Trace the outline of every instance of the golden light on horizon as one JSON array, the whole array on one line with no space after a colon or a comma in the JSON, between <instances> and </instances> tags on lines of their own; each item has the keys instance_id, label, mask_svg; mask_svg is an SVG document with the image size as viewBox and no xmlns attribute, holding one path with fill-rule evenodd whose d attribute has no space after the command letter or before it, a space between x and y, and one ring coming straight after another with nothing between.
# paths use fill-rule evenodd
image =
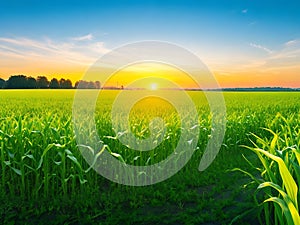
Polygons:
<instances>
[{"instance_id":1,"label":"golden light on horizon","mask_svg":"<svg viewBox=\"0 0 300 225\"><path fill-rule=\"evenodd\" d=\"M160 63L146 62L148 63L142 62L144 63L133 64L126 67L118 71L114 74L105 82L101 80L101 75L99 78L103 86L109 87L114 86L122 86L126 87L130 86L133 88L142 88L152 90L156 90L159 88L173 88L175 84L178 88L182 88L199 87L197 83L185 72L177 68L170 65ZM174 83L174 85L170 85L170 82ZM134 82L139 80L141 82Z\"/></svg>"},{"instance_id":2,"label":"golden light on horizon","mask_svg":"<svg viewBox=\"0 0 300 225\"><path fill-rule=\"evenodd\" d=\"M158 89L158 87L156 83L152 83L150 86L150 89L154 91Z\"/></svg>"},{"instance_id":3,"label":"golden light on horizon","mask_svg":"<svg viewBox=\"0 0 300 225\"><path fill-rule=\"evenodd\" d=\"M260 70L258 71L250 68L246 71L242 69L238 70L234 67L229 67L225 69L226 73L221 72L212 68L212 72L219 83L220 87L226 88L243 87L281 86L284 87L299 87L299 68L297 67L280 68L271 70L271 69ZM136 64L130 65L112 75L111 78L106 81L103 79L101 70L96 76L94 81L99 80L102 86L113 87L119 87L124 86L125 88L132 82L137 79L141 79L150 76L169 80L177 84L183 88L199 88L199 86L189 75L177 68L170 65L159 63L140 63ZM62 62L44 62L42 59L39 61L24 63L16 67L9 67L5 68L1 71L0 78L7 80L10 76L22 74L28 76L32 76L36 78L38 76L46 76L50 80L53 78L61 79L62 78L71 80L74 86L76 81L83 79L89 67L88 65L82 65L66 64ZM158 85L159 89L168 88L163 83L153 80L152 82L143 84L141 88L151 89L150 84L156 82Z\"/></svg>"}]
</instances>

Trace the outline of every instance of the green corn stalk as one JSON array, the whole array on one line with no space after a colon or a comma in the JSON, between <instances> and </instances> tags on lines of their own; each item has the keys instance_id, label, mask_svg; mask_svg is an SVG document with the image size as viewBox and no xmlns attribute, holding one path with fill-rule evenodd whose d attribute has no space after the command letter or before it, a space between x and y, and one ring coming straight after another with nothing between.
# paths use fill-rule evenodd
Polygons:
<instances>
[{"instance_id":1,"label":"green corn stalk","mask_svg":"<svg viewBox=\"0 0 300 225\"><path fill-rule=\"evenodd\" d=\"M299 201L299 153L299 146L290 147L290 144L294 144L294 140L290 139L293 137L293 130L289 121L280 115L277 115L272 124L277 124L277 120L281 119L285 123L285 127L281 124L279 131L275 132L270 129L267 129L273 136L270 140L266 141L256 135L253 135L262 146L262 148L258 146L259 144L252 142L255 147L243 146L246 148L254 152L258 157L262 165L262 169L258 169L261 173L262 179L257 179L250 173L244 170L238 168L234 168L234 172L238 170L250 176L258 185L257 190L264 190L265 195L265 199L262 203L258 203L257 197L255 195L255 200L258 206L263 206L265 220L261 223L270 224L287 224L289 225L300 224L299 207L298 203ZM247 160L251 167L254 167L249 160ZM278 147L284 148L281 152Z\"/></svg>"}]
</instances>

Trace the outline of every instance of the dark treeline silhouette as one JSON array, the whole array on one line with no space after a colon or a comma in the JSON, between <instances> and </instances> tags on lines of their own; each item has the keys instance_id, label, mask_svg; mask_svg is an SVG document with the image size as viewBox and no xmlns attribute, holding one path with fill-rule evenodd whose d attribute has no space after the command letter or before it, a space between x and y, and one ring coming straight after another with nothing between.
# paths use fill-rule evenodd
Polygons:
<instances>
[{"instance_id":1,"label":"dark treeline silhouette","mask_svg":"<svg viewBox=\"0 0 300 225\"><path fill-rule=\"evenodd\" d=\"M101 85L99 81L94 82L90 81L85 81L81 80L76 82L74 87L76 88L83 89L100 89L101 87Z\"/></svg>"},{"instance_id":2,"label":"dark treeline silhouette","mask_svg":"<svg viewBox=\"0 0 300 225\"><path fill-rule=\"evenodd\" d=\"M54 89L70 89L75 88L86 89L100 89L101 85L99 81L94 82L92 81L85 81L81 80L76 82L74 87L73 88L72 81L71 80L62 78L59 80L56 78L54 78L49 81L47 77L43 76L38 76L35 80L35 78L30 76L28 77L24 75L13 75L9 77L9 79L5 81L5 80L0 78L0 89L49 89L47 88Z\"/></svg>"},{"instance_id":3,"label":"dark treeline silhouette","mask_svg":"<svg viewBox=\"0 0 300 225\"><path fill-rule=\"evenodd\" d=\"M0 89L4 88L6 83L6 81L1 78L0 79Z\"/></svg>"}]
</instances>

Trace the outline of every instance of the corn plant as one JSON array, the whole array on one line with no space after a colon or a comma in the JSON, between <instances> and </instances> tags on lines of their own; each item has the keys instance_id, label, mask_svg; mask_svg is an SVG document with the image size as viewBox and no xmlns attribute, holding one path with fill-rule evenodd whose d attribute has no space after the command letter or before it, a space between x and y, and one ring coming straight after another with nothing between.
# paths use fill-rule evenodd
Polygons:
<instances>
[{"instance_id":1,"label":"corn plant","mask_svg":"<svg viewBox=\"0 0 300 225\"><path fill-rule=\"evenodd\" d=\"M260 172L261 178L257 178L254 174L252 174L247 171L239 169L235 169L243 172L251 177L258 185L255 197L255 201L256 203L264 213L260 218L261 224L286 224L291 225L300 224L299 207L300 158L300 137L299 116L294 115L290 115L289 119L284 118L281 114L277 114L276 118L270 124L271 129L264 129L272 134L271 138L263 138L256 135L252 134L256 139L256 143L252 141L254 147L244 146L248 149L254 152L257 156L262 166L260 168L256 168L250 161L245 158L251 166ZM262 202L260 202L257 193L262 190L264 191L264 198Z\"/></svg>"},{"instance_id":2,"label":"corn plant","mask_svg":"<svg viewBox=\"0 0 300 225\"><path fill-rule=\"evenodd\" d=\"M213 195L227 186L238 191L238 187L232 185L232 181L222 175L226 169L245 166L247 171L252 168L242 159L240 145L252 145L246 134L251 132L262 138L258 138L255 148L262 150L257 152L265 164L267 169L259 169L264 179L258 179L259 190L265 191L265 203L257 196L260 207L265 213L262 219L267 219L267 223L287 224L286 214L292 221L299 210L299 196L293 183L284 186L280 172L290 174L284 175L285 179L293 177L295 184L299 184L299 153L300 139L299 126L300 116L294 113L300 110L300 93L224 93L227 104L227 129L223 145L213 164L204 173L199 173L198 167L211 132L211 112L202 92L189 92L199 113L199 137L197 150L184 168L171 178L157 185L140 188L120 186L108 181L93 170L81 155L76 142L72 122L72 103L74 94L74 90L36 90L32 91L2 90L0 94L0 203L0 224L7 224L19 217L19 223L24 220L22 213L27 218L38 217L49 210L56 210L61 214L61 204L70 205L66 199L73 199L78 205L79 211L85 213L90 212L91 218L97 219L86 223L102 223L107 216L119 217L118 223L133 222L135 213L122 213L119 207L128 206L138 207L144 204L163 204L167 201L185 207L185 202L193 202L198 205L197 213L204 209L208 212L204 215L185 217L195 224L214 222L225 224L236 214L222 211L224 207L233 204L227 199L215 199ZM115 98L119 92L106 90L95 110L95 120L98 134L108 152L118 159L132 165L139 166L152 165L166 159L174 150L182 132L179 116L171 105L156 99L138 102L130 113L128 128L139 140L150 136L149 124L153 118L158 117L164 119L166 127L162 143L150 151L135 151L124 145L118 139L126 130L115 131L112 126L110 111ZM217 189L198 195L198 188L209 185L214 185L218 182ZM160 126L154 127L155 135L160 135ZM86 147L87 151L94 152L93 145ZM78 223L84 217L79 215L74 223ZM275 121L273 116L280 111L284 117L278 115ZM240 212L248 206L236 206ZM274 218L275 209L282 218ZM271 131L259 129L260 127L269 127ZM274 155L274 161L269 157L268 153ZM195 127L195 123L190 123L189 128ZM82 123L82 130L89 127ZM125 220L123 216L129 216L130 220ZM152 220L148 224L161 222ZM95 163L99 153L97 148ZM64 208L65 212L69 212L69 208ZM34 211L29 211L37 204ZM194 195L189 199L184 197ZM104 224L110 224L108 219ZM249 207L253 203L248 201ZM284 211L280 206L285 206ZM75 217L71 216L71 222Z\"/></svg>"}]
</instances>

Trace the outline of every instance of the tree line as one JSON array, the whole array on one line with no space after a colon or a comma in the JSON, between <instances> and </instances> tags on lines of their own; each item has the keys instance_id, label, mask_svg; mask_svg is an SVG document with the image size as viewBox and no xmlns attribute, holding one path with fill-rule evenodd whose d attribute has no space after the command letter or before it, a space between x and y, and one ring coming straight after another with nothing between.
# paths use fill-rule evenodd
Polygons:
<instances>
[{"instance_id":1,"label":"tree line","mask_svg":"<svg viewBox=\"0 0 300 225\"><path fill-rule=\"evenodd\" d=\"M39 76L36 78L30 76L28 77L24 75L11 75L8 80L3 80L5 79L0 78L0 89L70 89L74 88L85 89L100 89L102 84L98 81L92 82L94 81L86 81L82 80L78 81L73 85L71 80L62 78L58 80L57 78L53 78L49 81L47 77L43 76Z\"/></svg>"}]
</instances>

